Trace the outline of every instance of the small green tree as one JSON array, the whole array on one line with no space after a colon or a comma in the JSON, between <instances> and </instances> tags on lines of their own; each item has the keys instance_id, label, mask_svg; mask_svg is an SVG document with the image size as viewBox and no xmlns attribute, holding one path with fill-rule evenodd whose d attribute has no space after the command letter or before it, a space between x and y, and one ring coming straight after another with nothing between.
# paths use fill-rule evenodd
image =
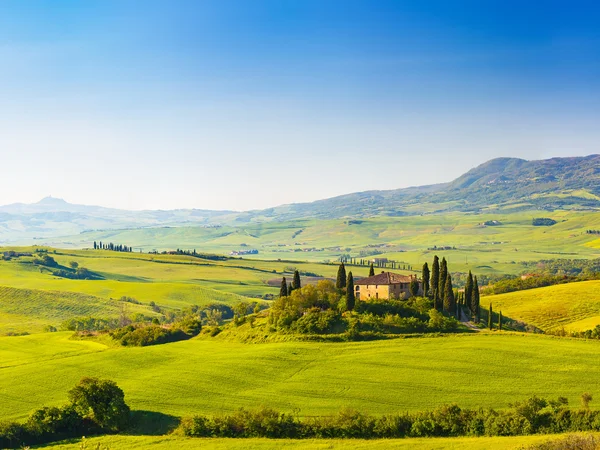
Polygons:
<instances>
[{"instance_id":1,"label":"small green tree","mask_svg":"<svg viewBox=\"0 0 600 450\"><path fill-rule=\"evenodd\" d=\"M370 267L369 273L369 277L374 276L375 274L373 262L371 262Z\"/></svg>"},{"instance_id":2,"label":"small green tree","mask_svg":"<svg viewBox=\"0 0 600 450\"><path fill-rule=\"evenodd\" d=\"M422 275L423 293L424 296L427 297L429 293L430 275L430 271L427 262L423 265L422 271Z\"/></svg>"},{"instance_id":3,"label":"small green tree","mask_svg":"<svg viewBox=\"0 0 600 450\"><path fill-rule=\"evenodd\" d=\"M348 311L352 311L354 309L355 305L355 297L353 277L352 272L349 272L348 275L347 279L346 292L346 308Z\"/></svg>"},{"instance_id":4,"label":"small green tree","mask_svg":"<svg viewBox=\"0 0 600 450\"><path fill-rule=\"evenodd\" d=\"M336 287L339 289L343 289L346 287L347 281L345 266L343 262L342 262L339 267L338 269L336 283Z\"/></svg>"},{"instance_id":5,"label":"small green tree","mask_svg":"<svg viewBox=\"0 0 600 450\"><path fill-rule=\"evenodd\" d=\"M288 295L288 296L291 295L292 291L294 290L293 287L292 283L290 282L288 285L288 291L287 289Z\"/></svg>"},{"instance_id":6,"label":"small green tree","mask_svg":"<svg viewBox=\"0 0 600 450\"><path fill-rule=\"evenodd\" d=\"M279 296L281 297L285 297L288 296L287 282L285 277L283 277L281 283Z\"/></svg>"},{"instance_id":7,"label":"small green tree","mask_svg":"<svg viewBox=\"0 0 600 450\"><path fill-rule=\"evenodd\" d=\"M409 286L409 290L411 297L414 297L418 296L419 290L419 283L417 278L413 277L410 282Z\"/></svg>"},{"instance_id":8,"label":"small green tree","mask_svg":"<svg viewBox=\"0 0 600 450\"><path fill-rule=\"evenodd\" d=\"M85 377L80 380L79 384L68 392L68 397L71 403L82 417L91 420L104 430L115 431L121 430L128 424L130 416L130 409L125 402L123 391L118 387L114 381Z\"/></svg>"},{"instance_id":9,"label":"small green tree","mask_svg":"<svg viewBox=\"0 0 600 450\"><path fill-rule=\"evenodd\" d=\"M79 266L78 262L74 261L71 261L69 264L72 269L77 269Z\"/></svg>"},{"instance_id":10,"label":"small green tree","mask_svg":"<svg viewBox=\"0 0 600 450\"><path fill-rule=\"evenodd\" d=\"M292 284L294 290L297 289L301 288L301 284L300 275L298 270L295 270L293 279Z\"/></svg>"},{"instance_id":11,"label":"small green tree","mask_svg":"<svg viewBox=\"0 0 600 450\"><path fill-rule=\"evenodd\" d=\"M491 302L489 306L488 317L488 326L491 331L493 328L493 311L492 304Z\"/></svg>"}]
</instances>

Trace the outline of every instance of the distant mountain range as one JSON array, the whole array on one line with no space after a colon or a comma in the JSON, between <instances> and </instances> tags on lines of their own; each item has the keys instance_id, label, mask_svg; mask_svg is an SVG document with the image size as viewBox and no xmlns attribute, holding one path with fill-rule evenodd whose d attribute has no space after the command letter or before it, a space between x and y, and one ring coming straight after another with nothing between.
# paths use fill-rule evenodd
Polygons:
<instances>
[{"instance_id":1,"label":"distant mountain range","mask_svg":"<svg viewBox=\"0 0 600 450\"><path fill-rule=\"evenodd\" d=\"M0 243L74 235L87 230L95 230L171 226L212 226L222 224L233 225L256 221L282 221L313 218L317 219L356 218L440 213L452 211L475 212L498 209L574 209L591 210L600 209L600 154L583 157L559 158L531 161L515 158L500 158L491 160L469 171L450 183L383 191L365 191L313 202L284 205L262 210L241 212L188 209L163 211L129 211L92 206L70 204L60 199L48 197L34 204L19 203L0 207Z\"/></svg>"}]
</instances>

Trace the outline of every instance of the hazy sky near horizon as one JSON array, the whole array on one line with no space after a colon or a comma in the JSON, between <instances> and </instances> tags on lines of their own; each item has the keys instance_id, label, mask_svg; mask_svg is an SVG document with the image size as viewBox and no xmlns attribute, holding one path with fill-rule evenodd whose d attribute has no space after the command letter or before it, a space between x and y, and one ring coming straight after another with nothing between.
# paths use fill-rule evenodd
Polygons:
<instances>
[{"instance_id":1,"label":"hazy sky near horizon","mask_svg":"<svg viewBox=\"0 0 600 450\"><path fill-rule=\"evenodd\" d=\"M449 181L488 159L505 155L530 159L600 153L600 4L596 1L542 1L485 0L459 1L249 0L155 1L102 0L70 1L2 0L0 8L0 204L37 201L48 194L71 202L132 209L204 208L245 210L319 199L362 190L396 188Z\"/></svg>"}]
</instances>

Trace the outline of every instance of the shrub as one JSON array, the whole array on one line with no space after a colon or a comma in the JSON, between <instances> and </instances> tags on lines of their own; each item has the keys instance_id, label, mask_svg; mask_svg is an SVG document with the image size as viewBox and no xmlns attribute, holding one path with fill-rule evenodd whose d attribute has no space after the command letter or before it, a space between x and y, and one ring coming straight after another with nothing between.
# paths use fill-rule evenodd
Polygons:
<instances>
[{"instance_id":1,"label":"shrub","mask_svg":"<svg viewBox=\"0 0 600 450\"><path fill-rule=\"evenodd\" d=\"M124 428L129 421L130 415L130 410L124 400L124 392L112 381L86 377L81 379L78 385L68 392L68 396L71 404L76 412L85 419L89 419L96 424L102 429L110 431L118 431Z\"/></svg>"}]
</instances>

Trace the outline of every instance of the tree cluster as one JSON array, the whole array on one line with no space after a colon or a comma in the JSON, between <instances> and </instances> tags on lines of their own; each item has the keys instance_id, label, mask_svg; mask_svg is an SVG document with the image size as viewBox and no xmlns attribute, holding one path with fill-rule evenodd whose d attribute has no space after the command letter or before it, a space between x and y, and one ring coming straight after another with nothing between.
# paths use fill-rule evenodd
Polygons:
<instances>
[{"instance_id":1,"label":"tree cluster","mask_svg":"<svg viewBox=\"0 0 600 450\"><path fill-rule=\"evenodd\" d=\"M29 445L40 444L81 436L122 431L130 424L130 409L125 402L123 391L113 381L87 377L82 379L75 387L68 392L69 403L61 407L44 407L33 412L25 423L8 422L0 423L0 448L24 448Z\"/></svg>"},{"instance_id":2,"label":"tree cluster","mask_svg":"<svg viewBox=\"0 0 600 450\"><path fill-rule=\"evenodd\" d=\"M430 297L436 310L443 311L450 315L455 316L460 319L461 308L467 311L470 316L477 321L479 321L480 313L480 291L476 275L475 278L469 270L463 294L453 288L452 276L448 270L448 265L445 257L440 261L438 256L434 255L431 272L427 263L423 265L422 273L423 291L425 295Z\"/></svg>"},{"instance_id":3,"label":"tree cluster","mask_svg":"<svg viewBox=\"0 0 600 450\"><path fill-rule=\"evenodd\" d=\"M555 400L548 400L534 396L526 400L514 403L506 410L497 410L489 408L464 409L455 404L441 406L434 410L386 415L377 417L364 414L352 409L343 409L337 416L313 417L302 419L294 415L286 414L264 407L254 411L241 409L233 413L209 417L200 415L182 419L177 433L191 437L212 437L245 438L255 437L296 439L303 438L333 438L380 439L414 437L500 436L510 436L591 431L600 431L600 411L593 411L583 403L581 409L569 409L567 399L560 397ZM584 394L581 401L592 398L589 394Z\"/></svg>"},{"instance_id":4,"label":"tree cluster","mask_svg":"<svg viewBox=\"0 0 600 450\"><path fill-rule=\"evenodd\" d=\"M132 252L133 248L132 247L120 244L115 244L111 242L109 243L103 243L102 241L98 242L94 241L93 246L94 250L106 250L122 252Z\"/></svg>"}]
</instances>

